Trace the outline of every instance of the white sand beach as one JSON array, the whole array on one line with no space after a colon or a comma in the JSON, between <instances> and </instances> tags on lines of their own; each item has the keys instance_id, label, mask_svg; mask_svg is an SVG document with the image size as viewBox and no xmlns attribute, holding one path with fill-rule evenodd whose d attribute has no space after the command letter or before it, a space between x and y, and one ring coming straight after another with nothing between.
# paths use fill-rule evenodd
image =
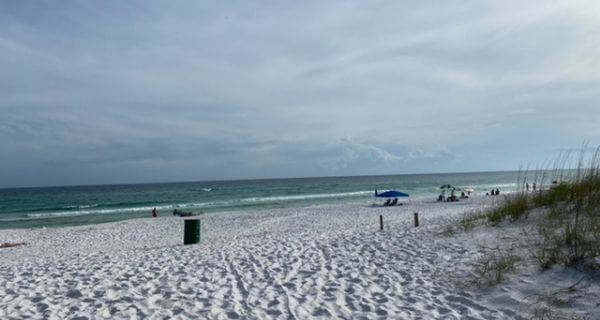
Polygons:
<instances>
[{"instance_id":1,"label":"white sand beach","mask_svg":"<svg viewBox=\"0 0 600 320\"><path fill-rule=\"evenodd\" d=\"M520 270L506 282L491 288L480 288L468 284L472 276L472 262L489 253L502 229L483 227L469 233L447 236L442 233L447 224L456 221L461 213L490 205L498 199L489 196L454 203L412 202L396 207L375 207L352 205L257 211L215 213L202 215L202 239L199 245L183 246L183 220L170 216L134 220L90 226L27 230L0 230L0 242L26 242L23 246L0 249L0 319L54 319L77 318L120 319L124 318L177 319L197 318L226 319L530 319L535 296L556 287L566 287L579 279L577 274L558 267L542 274L532 267ZM565 309L592 319L599 319L598 287L590 286L577 305L565 305ZM413 227L413 214L419 212L421 227ZM385 230L379 231L379 214L384 216Z\"/></svg>"}]
</instances>

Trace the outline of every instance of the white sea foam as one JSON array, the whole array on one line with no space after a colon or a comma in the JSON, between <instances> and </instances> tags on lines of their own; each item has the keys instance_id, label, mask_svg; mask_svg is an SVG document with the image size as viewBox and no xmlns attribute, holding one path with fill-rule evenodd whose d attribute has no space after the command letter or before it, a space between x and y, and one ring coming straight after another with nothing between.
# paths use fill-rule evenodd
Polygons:
<instances>
[{"instance_id":1,"label":"white sea foam","mask_svg":"<svg viewBox=\"0 0 600 320\"><path fill-rule=\"evenodd\" d=\"M166 210L173 209L177 206L173 205L165 205L161 206L152 206L121 208L102 209L86 210L80 210L62 211L54 212L32 213L25 215L30 218L41 218L58 217L75 216L95 214L104 214L127 213L146 212L150 212L153 208L157 208L157 210Z\"/></svg>"},{"instance_id":2,"label":"white sea foam","mask_svg":"<svg viewBox=\"0 0 600 320\"><path fill-rule=\"evenodd\" d=\"M87 205L69 205L62 207L65 209L82 209L98 207L100 205L98 204L91 204Z\"/></svg>"},{"instance_id":3,"label":"white sea foam","mask_svg":"<svg viewBox=\"0 0 600 320\"><path fill-rule=\"evenodd\" d=\"M252 197L241 199L242 202L266 202L275 201L298 200L320 199L323 198L332 198L349 197L366 195L375 193L372 191L354 191L356 192L336 193L313 194L299 195L273 196L271 197Z\"/></svg>"},{"instance_id":4,"label":"white sea foam","mask_svg":"<svg viewBox=\"0 0 600 320\"><path fill-rule=\"evenodd\" d=\"M50 212L32 213L27 214L26 217L34 219L41 218L64 217L97 214L108 214L150 212L154 207L158 210L171 210L179 208L184 208L188 209L214 207L220 208L234 206L243 203L258 203L284 201L305 200L329 198L351 197L371 194L374 191L358 191L354 192L316 194L300 195L275 196L271 197L252 197L240 199L236 199L216 201L170 204L166 205L156 206L128 207L85 210L74 210ZM92 205L76 206L69 206L69 208L89 209L98 207L97 203Z\"/></svg>"}]
</instances>

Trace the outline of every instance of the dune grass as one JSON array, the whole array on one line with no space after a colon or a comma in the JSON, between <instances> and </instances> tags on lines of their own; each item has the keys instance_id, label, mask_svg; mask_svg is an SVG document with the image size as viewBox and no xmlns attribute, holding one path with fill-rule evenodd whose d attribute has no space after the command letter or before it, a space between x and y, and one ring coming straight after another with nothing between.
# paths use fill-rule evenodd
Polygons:
<instances>
[{"instance_id":1,"label":"dune grass","mask_svg":"<svg viewBox=\"0 0 600 320\"><path fill-rule=\"evenodd\" d=\"M563 264L567 266L583 264L600 255L600 147L590 154L584 147L577 161L576 169L553 169L553 182L548 185L542 181L538 181L539 190L532 192L521 191L513 195L507 196L502 204L478 216L494 226L504 221L515 221L527 218L532 210L537 209L543 214L535 221L538 237L532 247L532 255L542 268L546 269L556 264ZM468 215L461 223L463 226L473 224ZM564 166L568 161L567 157L563 156L556 162Z\"/></svg>"},{"instance_id":2,"label":"dune grass","mask_svg":"<svg viewBox=\"0 0 600 320\"><path fill-rule=\"evenodd\" d=\"M529 200L526 194L520 193L509 197L506 197L504 203L501 205L488 211L485 216L489 222L495 225L499 223L508 218L513 221L515 221L523 217L527 217L528 211L530 209Z\"/></svg>"},{"instance_id":3,"label":"dune grass","mask_svg":"<svg viewBox=\"0 0 600 320\"><path fill-rule=\"evenodd\" d=\"M570 155L562 155L555 163L554 169L520 174L518 184L524 187L516 193L505 196L499 204L489 209L470 212L466 213L452 228L453 233L459 230L467 232L481 225L490 225L502 228L512 226L521 229L522 233L517 236L499 236L497 247L489 250L473 264L473 276L469 283L482 287L494 286L508 279L511 274L524 265L537 264L542 272L557 265L574 268L585 273L587 278L596 280L600 270L600 148L588 153L584 147L574 166L568 165ZM553 293L534 302L535 307L532 311L531 319L548 320L579 319L578 315L561 312L561 309L565 302L559 299L557 294ZM537 188L526 188L527 178L533 177ZM572 292L580 281L564 290ZM579 295L572 295L563 299L578 299Z\"/></svg>"},{"instance_id":4,"label":"dune grass","mask_svg":"<svg viewBox=\"0 0 600 320\"><path fill-rule=\"evenodd\" d=\"M497 249L486 255L474 263L474 282L479 287L493 286L504 281L509 273L515 271L517 263L521 261L521 257L509 251Z\"/></svg>"}]
</instances>

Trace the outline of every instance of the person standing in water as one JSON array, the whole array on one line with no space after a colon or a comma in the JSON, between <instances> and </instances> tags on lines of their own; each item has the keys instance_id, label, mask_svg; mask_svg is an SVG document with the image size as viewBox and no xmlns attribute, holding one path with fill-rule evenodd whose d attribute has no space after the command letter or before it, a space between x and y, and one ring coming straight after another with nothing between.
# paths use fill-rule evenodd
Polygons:
<instances>
[{"instance_id":1,"label":"person standing in water","mask_svg":"<svg viewBox=\"0 0 600 320\"><path fill-rule=\"evenodd\" d=\"M158 215L158 213L156 208L155 206L152 210L152 217L156 218Z\"/></svg>"}]
</instances>

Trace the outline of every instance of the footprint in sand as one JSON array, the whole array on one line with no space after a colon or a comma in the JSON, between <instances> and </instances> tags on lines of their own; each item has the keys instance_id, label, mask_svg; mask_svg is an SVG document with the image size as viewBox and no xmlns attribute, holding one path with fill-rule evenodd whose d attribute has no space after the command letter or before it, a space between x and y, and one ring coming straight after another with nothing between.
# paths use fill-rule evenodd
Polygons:
<instances>
[{"instance_id":1,"label":"footprint in sand","mask_svg":"<svg viewBox=\"0 0 600 320\"><path fill-rule=\"evenodd\" d=\"M316 308L312 315L317 317L321 317L325 316L326 317L330 317L331 315L331 314L327 309L321 308Z\"/></svg>"},{"instance_id":2,"label":"footprint in sand","mask_svg":"<svg viewBox=\"0 0 600 320\"><path fill-rule=\"evenodd\" d=\"M80 291L76 289L71 289L66 293L66 297L73 298L73 299L77 299L81 297L82 297L82 295Z\"/></svg>"}]
</instances>

